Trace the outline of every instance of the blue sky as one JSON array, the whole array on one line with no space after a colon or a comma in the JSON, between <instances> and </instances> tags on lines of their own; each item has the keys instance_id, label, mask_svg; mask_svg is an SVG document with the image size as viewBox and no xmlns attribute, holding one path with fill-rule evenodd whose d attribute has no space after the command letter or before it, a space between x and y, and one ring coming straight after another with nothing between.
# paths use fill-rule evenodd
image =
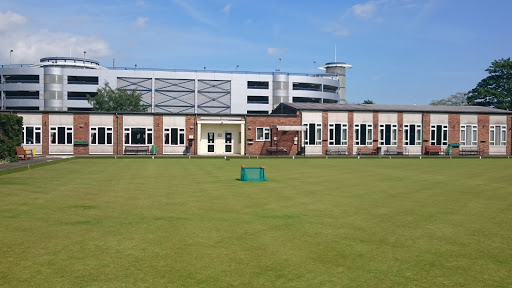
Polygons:
<instances>
[{"instance_id":1,"label":"blue sky","mask_svg":"<svg viewBox=\"0 0 512 288\"><path fill-rule=\"evenodd\" d=\"M368 98L379 104L428 104L431 100L445 98L453 94L470 90L487 75L485 71L494 59L510 58L512 49L512 19L509 15L512 10L512 1L494 0L484 1L464 0L450 0L298 1L171 0L163 1L136 0L132 1L8 1L0 0L0 63L8 64L12 55L12 63L36 63L40 58L48 56L66 56L83 57L83 51L87 51L86 57L98 60L105 66L111 67L114 58L117 67L172 68L183 69L235 70L237 65L241 71L271 72L279 68L284 72L301 73L321 72L314 67L334 61L336 45L336 60L354 65L347 73L347 101L358 104Z\"/></svg>"}]
</instances>

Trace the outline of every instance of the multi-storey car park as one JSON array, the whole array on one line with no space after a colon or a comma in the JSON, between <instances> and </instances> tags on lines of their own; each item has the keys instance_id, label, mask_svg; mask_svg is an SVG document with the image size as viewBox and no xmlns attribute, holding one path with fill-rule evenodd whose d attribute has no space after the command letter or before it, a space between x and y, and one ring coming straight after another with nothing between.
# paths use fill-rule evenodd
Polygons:
<instances>
[{"instance_id":1,"label":"multi-storey car park","mask_svg":"<svg viewBox=\"0 0 512 288\"><path fill-rule=\"evenodd\" d=\"M91 106L86 99L88 95L94 97L100 87L107 81L111 87L138 91L142 96L143 103L147 105L149 113L204 114L269 114L279 103L345 103L345 71L352 66L341 62L333 62L321 67L326 72L313 75L276 72L265 73L259 72L192 70L155 69L107 67L101 66L99 62L91 59L66 57L49 57L40 59L39 64L17 64L0 66L1 110L81 111L91 111Z\"/></svg>"}]
</instances>

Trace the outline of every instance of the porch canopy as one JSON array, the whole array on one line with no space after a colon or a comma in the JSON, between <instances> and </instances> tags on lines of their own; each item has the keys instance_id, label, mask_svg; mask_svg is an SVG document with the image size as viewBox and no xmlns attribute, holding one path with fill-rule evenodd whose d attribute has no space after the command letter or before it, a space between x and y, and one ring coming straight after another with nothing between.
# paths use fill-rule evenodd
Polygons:
<instances>
[{"instance_id":1,"label":"porch canopy","mask_svg":"<svg viewBox=\"0 0 512 288\"><path fill-rule=\"evenodd\" d=\"M269 128L274 128L280 131L306 131L306 127L304 126L298 126L280 125L273 125Z\"/></svg>"}]
</instances>

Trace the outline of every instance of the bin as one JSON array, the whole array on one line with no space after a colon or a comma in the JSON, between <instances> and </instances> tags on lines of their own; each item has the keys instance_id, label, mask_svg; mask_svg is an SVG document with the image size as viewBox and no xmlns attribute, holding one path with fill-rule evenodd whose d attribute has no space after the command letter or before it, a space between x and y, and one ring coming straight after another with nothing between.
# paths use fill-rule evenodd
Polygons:
<instances>
[{"instance_id":1,"label":"bin","mask_svg":"<svg viewBox=\"0 0 512 288\"><path fill-rule=\"evenodd\" d=\"M377 155L381 155L382 149L382 147L377 147L376 152Z\"/></svg>"},{"instance_id":2,"label":"bin","mask_svg":"<svg viewBox=\"0 0 512 288\"><path fill-rule=\"evenodd\" d=\"M152 155L156 155L157 153L157 145L152 145L151 149L151 153Z\"/></svg>"}]
</instances>

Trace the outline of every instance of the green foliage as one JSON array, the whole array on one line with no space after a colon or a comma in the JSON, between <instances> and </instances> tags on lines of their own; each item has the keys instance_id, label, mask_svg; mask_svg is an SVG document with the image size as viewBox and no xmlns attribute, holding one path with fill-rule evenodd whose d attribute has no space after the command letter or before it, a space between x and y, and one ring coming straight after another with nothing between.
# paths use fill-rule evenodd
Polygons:
<instances>
[{"instance_id":1,"label":"green foliage","mask_svg":"<svg viewBox=\"0 0 512 288\"><path fill-rule=\"evenodd\" d=\"M16 146L21 146L23 139L22 140L23 126L23 118L19 116L12 114L0 114L0 158L6 158L7 156L16 161Z\"/></svg>"},{"instance_id":2,"label":"green foliage","mask_svg":"<svg viewBox=\"0 0 512 288\"><path fill-rule=\"evenodd\" d=\"M373 100L367 99L365 100L364 100L362 104L375 104L375 102Z\"/></svg>"},{"instance_id":3,"label":"green foliage","mask_svg":"<svg viewBox=\"0 0 512 288\"><path fill-rule=\"evenodd\" d=\"M457 93L450 96L450 97L438 100L434 100L429 103L429 105L438 106L466 106L468 105L467 100L468 93L459 92Z\"/></svg>"},{"instance_id":4,"label":"green foliage","mask_svg":"<svg viewBox=\"0 0 512 288\"><path fill-rule=\"evenodd\" d=\"M130 91L122 89L112 89L107 81L104 86L98 89L95 97L88 96L88 102L92 104L94 111L113 112L147 112L147 106L143 104L141 100L141 94L135 91Z\"/></svg>"},{"instance_id":5,"label":"green foliage","mask_svg":"<svg viewBox=\"0 0 512 288\"><path fill-rule=\"evenodd\" d=\"M493 61L490 67L486 70L490 75L479 82L475 88L470 91L467 100L470 105L484 106L507 110L512 110L512 62L510 58Z\"/></svg>"}]
</instances>

